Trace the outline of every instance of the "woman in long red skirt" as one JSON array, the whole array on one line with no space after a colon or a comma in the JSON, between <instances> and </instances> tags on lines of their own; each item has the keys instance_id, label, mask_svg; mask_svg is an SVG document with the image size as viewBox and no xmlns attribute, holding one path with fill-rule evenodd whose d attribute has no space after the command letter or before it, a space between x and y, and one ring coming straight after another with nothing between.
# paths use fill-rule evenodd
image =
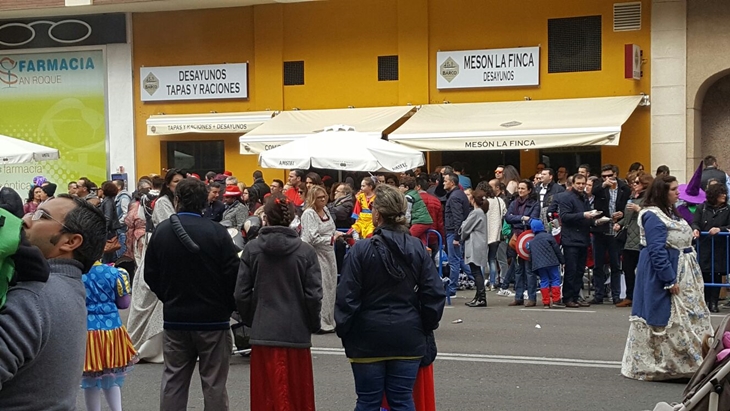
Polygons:
<instances>
[{"instance_id":1,"label":"woman in long red skirt","mask_svg":"<svg viewBox=\"0 0 730 411\"><path fill-rule=\"evenodd\" d=\"M263 226L256 238L244 246L235 294L236 303L244 324L251 327L250 342L252 346L250 371L251 379L251 411L315 411L311 348L311 334L320 329L320 312L322 296L321 275L316 252L310 245L301 241L296 231L288 227L296 214L292 201L277 193L268 197L264 206Z\"/></svg>"}]
</instances>

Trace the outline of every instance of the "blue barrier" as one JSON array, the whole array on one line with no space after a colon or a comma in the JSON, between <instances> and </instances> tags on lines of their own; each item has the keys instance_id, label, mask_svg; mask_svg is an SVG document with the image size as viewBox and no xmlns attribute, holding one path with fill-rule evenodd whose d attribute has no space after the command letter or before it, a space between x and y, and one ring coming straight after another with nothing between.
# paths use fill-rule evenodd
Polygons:
<instances>
[{"instance_id":1,"label":"blue barrier","mask_svg":"<svg viewBox=\"0 0 730 411\"><path fill-rule=\"evenodd\" d=\"M730 275L727 274L730 273L730 232L719 232L714 235L710 236L709 232L705 231L700 233L700 238L697 239L696 246L696 250L698 258L698 262L699 264L701 249L699 239L704 236L709 236L711 237L711 271L713 279L716 274L723 272L715 269L715 241L717 237L725 237L726 257L726 265L725 270L726 282L705 282L704 285L710 287L726 287L730 288Z\"/></svg>"},{"instance_id":2,"label":"blue barrier","mask_svg":"<svg viewBox=\"0 0 730 411\"><path fill-rule=\"evenodd\" d=\"M429 228L426 232L426 242L428 245L431 234L436 234L438 249L439 261L437 262L438 268L439 276L445 284L445 286L450 282L450 279L444 279L443 274L443 265L440 258L441 254L443 252L443 240L441 234L437 231ZM449 288L445 287L446 289L447 305L451 305L451 298Z\"/></svg>"}]
</instances>

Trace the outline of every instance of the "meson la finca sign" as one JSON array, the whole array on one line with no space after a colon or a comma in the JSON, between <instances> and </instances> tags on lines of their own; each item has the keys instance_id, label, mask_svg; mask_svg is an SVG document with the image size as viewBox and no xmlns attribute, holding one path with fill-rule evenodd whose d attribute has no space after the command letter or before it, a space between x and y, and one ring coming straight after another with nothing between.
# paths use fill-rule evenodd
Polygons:
<instances>
[{"instance_id":1,"label":"meson la finca sign","mask_svg":"<svg viewBox=\"0 0 730 411\"><path fill-rule=\"evenodd\" d=\"M540 58L540 47L523 47L519 48L495 49L437 52L437 89L498 87L521 86L539 86Z\"/></svg>"}]
</instances>

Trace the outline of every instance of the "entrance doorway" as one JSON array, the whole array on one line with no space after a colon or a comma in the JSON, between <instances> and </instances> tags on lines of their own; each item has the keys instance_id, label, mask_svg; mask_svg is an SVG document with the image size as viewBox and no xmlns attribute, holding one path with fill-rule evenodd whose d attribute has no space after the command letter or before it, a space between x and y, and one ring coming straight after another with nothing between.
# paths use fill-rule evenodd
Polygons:
<instances>
[{"instance_id":1,"label":"entrance doorway","mask_svg":"<svg viewBox=\"0 0 730 411\"><path fill-rule=\"evenodd\" d=\"M209 171L214 171L219 172L225 169L225 154L224 141L220 140L212 140L208 141L171 141L165 142L166 146L167 168L177 168L203 176Z\"/></svg>"},{"instance_id":2,"label":"entrance doorway","mask_svg":"<svg viewBox=\"0 0 730 411\"><path fill-rule=\"evenodd\" d=\"M448 151L442 152L442 161L443 165L452 165L456 162L461 162L465 164L466 173L471 179L474 186L480 181L494 178L494 169L499 165L514 165L519 171L520 167L520 152L517 150L506 150L504 151Z\"/></svg>"},{"instance_id":3,"label":"entrance doorway","mask_svg":"<svg viewBox=\"0 0 730 411\"><path fill-rule=\"evenodd\" d=\"M547 167L551 168L556 172L559 167L566 167L569 176L576 173L580 164L587 164L590 166L592 175L598 174L601 166L601 151L600 147L560 147L540 150L540 156L541 160Z\"/></svg>"}]
</instances>

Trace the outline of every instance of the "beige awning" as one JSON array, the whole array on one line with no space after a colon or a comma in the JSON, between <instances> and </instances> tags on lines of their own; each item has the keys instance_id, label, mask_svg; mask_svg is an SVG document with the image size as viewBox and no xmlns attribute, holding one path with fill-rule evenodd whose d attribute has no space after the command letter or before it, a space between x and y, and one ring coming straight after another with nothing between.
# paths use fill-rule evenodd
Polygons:
<instances>
[{"instance_id":1,"label":"beige awning","mask_svg":"<svg viewBox=\"0 0 730 411\"><path fill-rule=\"evenodd\" d=\"M246 112L224 113L166 115L152 115L147 120L147 133L149 136L188 133L246 133L252 130L271 119L277 113L272 111L262 111L258 112Z\"/></svg>"},{"instance_id":2,"label":"beige awning","mask_svg":"<svg viewBox=\"0 0 730 411\"><path fill-rule=\"evenodd\" d=\"M638 106L643 96L623 96L594 98L453 104L425 105L398 129L388 135L389 140L420 150L429 151L506 150L515 149L538 149L554 147L604 145L618 145L622 126Z\"/></svg>"},{"instance_id":3,"label":"beige awning","mask_svg":"<svg viewBox=\"0 0 730 411\"><path fill-rule=\"evenodd\" d=\"M240 154L259 154L291 141L299 139L328 130L340 130L353 131L363 136L374 136L381 137L384 133L388 132L403 118L411 114L416 108L411 106L391 107L312 110L286 111L282 112L267 123L240 137Z\"/></svg>"}]
</instances>

